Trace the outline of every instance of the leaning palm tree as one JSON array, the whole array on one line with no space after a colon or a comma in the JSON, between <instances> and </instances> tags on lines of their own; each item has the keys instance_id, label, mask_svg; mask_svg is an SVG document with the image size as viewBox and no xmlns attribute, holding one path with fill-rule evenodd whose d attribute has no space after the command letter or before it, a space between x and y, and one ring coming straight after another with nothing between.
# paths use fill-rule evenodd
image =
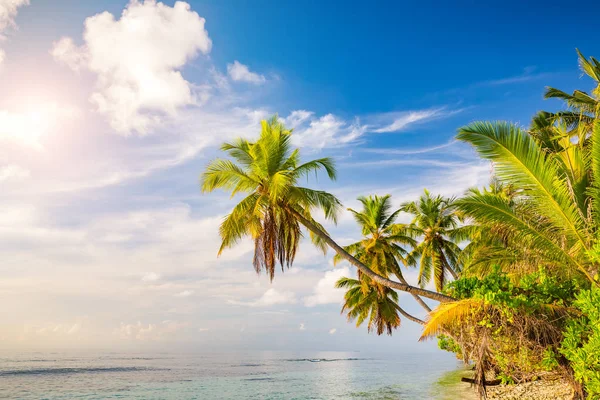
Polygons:
<instances>
[{"instance_id":1,"label":"leaning palm tree","mask_svg":"<svg viewBox=\"0 0 600 400\"><path fill-rule=\"evenodd\" d=\"M399 313L420 324L424 324L423 321L408 314L398 305L398 293L391 289L371 282L369 278L355 279L344 277L337 281L336 287L347 289L344 298L344 303L342 309L342 313L346 312L349 320L356 320L356 326L359 327L366 320L368 320L367 328L369 332L375 330L379 336L386 331L388 335L392 335L393 330L399 327L401 323Z\"/></svg>"},{"instance_id":2,"label":"leaning palm tree","mask_svg":"<svg viewBox=\"0 0 600 400\"><path fill-rule=\"evenodd\" d=\"M402 272L400 264L405 266L413 263L410 253L404 247L414 248L417 244L416 240L412 237L405 226L396 222L400 210L392 211L391 195L379 196L375 195L366 197L362 196L357 199L364 206L360 212L349 208L348 210L352 213L362 232L363 239L359 241L344 247L346 251L369 267L378 274L387 277L393 274L401 282L407 284ZM417 295L412 295L427 312L431 311L428 305ZM334 257L334 263L342 262L342 257L338 253ZM361 275L359 270L359 280Z\"/></svg>"},{"instance_id":3,"label":"leaning palm tree","mask_svg":"<svg viewBox=\"0 0 600 400\"><path fill-rule=\"evenodd\" d=\"M411 257L419 260L419 284L423 287L433 279L437 290L441 291L447 281L448 273L456 280L461 268L458 259L461 250L452 238L460 232L459 217L452 203L452 199L445 198L439 195L433 196L426 190L419 200L402 204L400 210L414 216L408 230L414 237L422 239L411 253Z\"/></svg>"},{"instance_id":4,"label":"leaning palm tree","mask_svg":"<svg viewBox=\"0 0 600 400\"><path fill-rule=\"evenodd\" d=\"M323 227L311 215L316 210L323 210L326 219L335 222L341 205L336 197L326 192L298 186L300 178L324 169L330 179L335 179L336 171L332 159L324 158L301 163L299 150L291 147L291 132L274 116L270 121L263 121L259 138L253 142L243 139L224 144L220 149L229 155L231 159L217 159L210 162L201 178L202 192L211 192L217 189L224 189L234 196L239 193L246 195L224 219L220 227L221 245L219 253L239 242L243 237L250 236L254 241L255 250L253 263L257 272L266 270L270 278L274 277L277 264L283 269L292 265L302 236L301 225L309 230L313 243L325 250L326 244L367 276L379 284L440 301L452 301L448 296L388 279L378 274L348 253L329 236Z\"/></svg>"},{"instance_id":5,"label":"leaning palm tree","mask_svg":"<svg viewBox=\"0 0 600 400\"><path fill-rule=\"evenodd\" d=\"M283 269L292 265L302 236L300 224L295 214L300 214L324 232L322 226L312 219L311 212L315 209L322 209L326 218L335 222L341 205L336 197L326 192L297 186L297 181L308 174L324 168L330 179L335 179L336 172L332 159L322 158L301 164L298 150L291 151L290 143L291 139L290 133L275 117L269 121L262 121L261 137L254 144L243 139L221 145L221 149L229 154L238 163L225 159L216 159L210 163L202 177L201 187L204 192L210 192L218 188L230 190L233 197L239 192L248 194L234 208L221 224L220 231L222 242L219 254L225 249L234 245L245 236L251 236L255 244L253 264L258 274L264 268L272 281L278 262ZM324 244L318 236L311 235L313 243L324 250Z\"/></svg>"}]
</instances>

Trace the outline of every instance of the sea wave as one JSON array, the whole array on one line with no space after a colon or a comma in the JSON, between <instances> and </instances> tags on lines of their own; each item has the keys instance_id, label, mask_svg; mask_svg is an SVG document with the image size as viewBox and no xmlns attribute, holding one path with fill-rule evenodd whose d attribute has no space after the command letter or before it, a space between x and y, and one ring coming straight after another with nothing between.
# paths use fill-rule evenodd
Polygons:
<instances>
[{"instance_id":1,"label":"sea wave","mask_svg":"<svg viewBox=\"0 0 600 400\"><path fill-rule=\"evenodd\" d=\"M264 378L250 378L242 379L245 381L274 381L275 379L271 377L266 377Z\"/></svg>"},{"instance_id":2,"label":"sea wave","mask_svg":"<svg viewBox=\"0 0 600 400\"><path fill-rule=\"evenodd\" d=\"M235 364L231 365L233 367L258 367L265 366L265 364L257 363L243 363L239 364Z\"/></svg>"},{"instance_id":3,"label":"sea wave","mask_svg":"<svg viewBox=\"0 0 600 400\"><path fill-rule=\"evenodd\" d=\"M37 375L56 375L71 374L94 373L109 373L130 372L134 372L156 370L164 370L166 369L161 369L142 367L81 367L79 368L76 367L72 368L51 368L29 369L21 369L0 371L0 376Z\"/></svg>"}]
</instances>

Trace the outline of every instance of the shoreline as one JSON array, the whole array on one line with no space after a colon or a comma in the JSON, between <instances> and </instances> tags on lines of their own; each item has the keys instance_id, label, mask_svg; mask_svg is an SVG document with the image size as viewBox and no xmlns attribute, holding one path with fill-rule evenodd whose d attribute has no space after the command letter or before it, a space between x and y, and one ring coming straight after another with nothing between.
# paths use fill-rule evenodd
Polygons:
<instances>
[{"instance_id":1,"label":"shoreline","mask_svg":"<svg viewBox=\"0 0 600 400\"><path fill-rule=\"evenodd\" d=\"M487 387L487 399L518 400L569 400L573 399L573 391L569 384L560 377L556 376L540 380L517 384L491 386ZM461 377L472 377L472 372L468 367L445 373L435 384L432 390L432 393L435 399L442 400L462 399L467 400L478 400L479 396L473 385L461 381Z\"/></svg>"}]
</instances>

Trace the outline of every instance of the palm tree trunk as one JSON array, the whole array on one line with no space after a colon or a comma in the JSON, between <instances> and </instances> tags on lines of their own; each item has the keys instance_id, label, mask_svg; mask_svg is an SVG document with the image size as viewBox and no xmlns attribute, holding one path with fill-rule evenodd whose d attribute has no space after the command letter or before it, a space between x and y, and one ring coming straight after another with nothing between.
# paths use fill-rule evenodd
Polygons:
<instances>
[{"instance_id":1,"label":"palm tree trunk","mask_svg":"<svg viewBox=\"0 0 600 400\"><path fill-rule=\"evenodd\" d=\"M442 252L440 252L442 262L445 267L450 273L452 276L454 280L458 280L459 278L457 274L454 270L454 268L450 266L448 262L444 253Z\"/></svg>"},{"instance_id":2,"label":"palm tree trunk","mask_svg":"<svg viewBox=\"0 0 600 400\"><path fill-rule=\"evenodd\" d=\"M427 312L431 312L432 311L431 309L424 301L419 295L413 293L412 296ZM408 285L408 282L400 275L399 277L398 275L398 280L402 283L406 285Z\"/></svg>"},{"instance_id":3,"label":"palm tree trunk","mask_svg":"<svg viewBox=\"0 0 600 400\"><path fill-rule=\"evenodd\" d=\"M420 319L415 317L408 313L397 304L395 302L394 305L398 312L405 317L410 320L421 325L425 325L425 322Z\"/></svg>"},{"instance_id":4,"label":"palm tree trunk","mask_svg":"<svg viewBox=\"0 0 600 400\"><path fill-rule=\"evenodd\" d=\"M293 208L288 208L291 213L308 229L323 240L335 251L343 258L353 265L374 281L384 286L424 297L441 302L448 302L456 300L449 296L436 292L431 291L403 283L392 281L376 273L347 252L313 223Z\"/></svg>"}]
</instances>

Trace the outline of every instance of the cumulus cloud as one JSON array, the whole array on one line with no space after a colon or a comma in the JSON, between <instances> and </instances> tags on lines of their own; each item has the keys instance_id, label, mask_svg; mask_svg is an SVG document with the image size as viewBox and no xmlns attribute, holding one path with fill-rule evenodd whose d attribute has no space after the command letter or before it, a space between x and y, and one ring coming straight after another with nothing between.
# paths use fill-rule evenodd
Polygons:
<instances>
[{"instance_id":1,"label":"cumulus cloud","mask_svg":"<svg viewBox=\"0 0 600 400\"><path fill-rule=\"evenodd\" d=\"M338 268L331 271L327 271L324 275L317 283L313 291L313 294L304 298L304 305L308 307L313 307L317 305L328 304L340 304L343 300L344 290L335 288L335 284L340 278L345 276L347 277L351 276L351 271L347 266L342 268Z\"/></svg>"},{"instance_id":2,"label":"cumulus cloud","mask_svg":"<svg viewBox=\"0 0 600 400\"><path fill-rule=\"evenodd\" d=\"M266 82L266 78L262 75L252 72L249 70L248 66L242 64L236 60L233 64L227 64L227 70L228 74L233 81L242 82L246 82L254 84L262 84Z\"/></svg>"},{"instance_id":3,"label":"cumulus cloud","mask_svg":"<svg viewBox=\"0 0 600 400\"><path fill-rule=\"evenodd\" d=\"M22 6L29 5L30 1L28 0L0 0L0 43L5 39L4 32L11 27L16 27L15 18L18 12L18 8ZM5 58L5 53L0 47L0 66Z\"/></svg>"},{"instance_id":4,"label":"cumulus cloud","mask_svg":"<svg viewBox=\"0 0 600 400\"><path fill-rule=\"evenodd\" d=\"M111 125L118 133L127 134L134 132L146 135L167 116L174 116L181 107L196 103L197 99L191 84L183 78L180 69L200 52L206 54L210 52L212 43L204 26L206 21L190 8L189 4L178 1L171 7L153 0L140 1L132 0L125 9L118 20L107 11L85 19L84 45L78 48L71 38L62 38L54 44L51 53L57 61L61 62L76 70L85 68L97 75L96 90L89 99L100 114L106 115Z\"/></svg>"}]
</instances>

